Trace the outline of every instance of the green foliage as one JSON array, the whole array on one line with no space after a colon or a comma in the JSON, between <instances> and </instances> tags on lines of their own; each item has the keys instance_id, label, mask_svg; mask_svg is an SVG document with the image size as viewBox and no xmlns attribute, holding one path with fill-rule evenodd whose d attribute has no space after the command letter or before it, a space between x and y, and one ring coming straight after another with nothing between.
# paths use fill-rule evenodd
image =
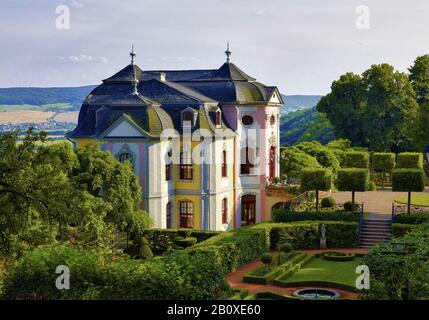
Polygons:
<instances>
[{"instance_id":1,"label":"green foliage","mask_svg":"<svg viewBox=\"0 0 429 320\"><path fill-rule=\"evenodd\" d=\"M400 214L395 216L394 218L394 222L400 224L419 224L427 222L429 222L429 215L427 214L422 213L418 214L419 213L415 213L411 214Z\"/></svg>"},{"instance_id":2,"label":"green foliage","mask_svg":"<svg viewBox=\"0 0 429 320\"><path fill-rule=\"evenodd\" d=\"M277 250L283 253L288 253L292 251L293 250L293 246L290 243L287 242L279 244L279 250Z\"/></svg>"},{"instance_id":3,"label":"green foliage","mask_svg":"<svg viewBox=\"0 0 429 320\"><path fill-rule=\"evenodd\" d=\"M322 167L315 158L309 155L303 151L295 147L288 148L282 148L281 151L280 163L281 173L287 175L294 172L299 172L305 169L313 169L322 168Z\"/></svg>"},{"instance_id":4,"label":"green foliage","mask_svg":"<svg viewBox=\"0 0 429 320\"><path fill-rule=\"evenodd\" d=\"M344 167L349 168L368 168L369 162L369 156L368 152L358 151L350 151L345 154L345 160Z\"/></svg>"},{"instance_id":5,"label":"green foliage","mask_svg":"<svg viewBox=\"0 0 429 320\"><path fill-rule=\"evenodd\" d=\"M332 197L326 197L321 200L321 207L324 208L332 208L336 206L336 202L334 198Z\"/></svg>"},{"instance_id":6,"label":"green foliage","mask_svg":"<svg viewBox=\"0 0 429 320\"><path fill-rule=\"evenodd\" d=\"M396 167L399 168L411 168L422 169L423 167L423 153L404 152L397 155L397 163Z\"/></svg>"},{"instance_id":7,"label":"green foliage","mask_svg":"<svg viewBox=\"0 0 429 320\"><path fill-rule=\"evenodd\" d=\"M337 186L339 191L364 191L368 190L368 186L369 182L368 177L368 169L358 169L350 168L348 169L341 169L338 171Z\"/></svg>"},{"instance_id":8,"label":"green foliage","mask_svg":"<svg viewBox=\"0 0 429 320\"><path fill-rule=\"evenodd\" d=\"M331 170L336 171L340 166L339 161L332 150L322 145L316 141L312 141L310 142L303 142L295 146L297 148L303 151L307 154L315 158L320 165L326 168L330 168Z\"/></svg>"},{"instance_id":9,"label":"green foliage","mask_svg":"<svg viewBox=\"0 0 429 320\"><path fill-rule=\"evenodd\" d=\"M179 237L174 238L174 243L178 246L184 248L186 248L192 246L197 243L198 239L197 238L188 236L189 237L184 238L179 236Z\"/></svg>"},{"instance_id":10,"label":"green foliage","mask_svg":"<svg viewBox=\"0 0 429 320\"><path fill-rule=\"evenodd\" d=\"M147 243L142 242L142 244L140 246L139 253L139 257L142 259L152 259L154 255L153 254L150 248Z\"/></svg>"},{"instance_id":11,"label":"green foliage","mask_svg":"<svg viewBox=\"0 0 429 320\"><path fill-rule=\"evenodd\" d=\"M331 189L332 179L332 174L329 170L323 169L304 169L301 173L301 189L304 191L311 191L313 190L326 191Z\"/></svg>"},{"instance_id":12,"label":"green foliage","mask_svg":"<svg viewBox=\"0 0 429 320\"><path fill-rule=\"evenodd\" d=\"M352 201L348 201L346 202L345 202L343 206L344 206L344 211L349 212L356 212L358 209L358 205L353 203Z\"/></svg>"},{"instance_id":13,"label":"green foliage","mask_svg":"<svg viewBox=\"0 0 429 320\"><path fill-rule=\"evenodd\" d=\"M413 230L414 226L413 224L401 223L393 223L392 226L393 236L396 237L401 237ZM427 218L426 221L428 221Z\"/></svg>"},{"instance_id":14,"label":"green foliage","mask_svg":"<svg viewBox=\"0 0 429 320\"><path fill-rule=\"evenodd\" d=\"M355 254L351 253L332 252L331 252L327 252L323 253L323 259L330 261L342 262L346 261L350 261L354 260L355 256Z\"/></svg>"},{"instance_id":15,"label":"green foliage","mask_svg":"<svg viewBox=\"0 0 429 320\"><path fill-rule=\"evenodd\" d=\"M413 192L419 192L423 191L425 186L424 183L425 172L421 169L394 169L392 176L392 191Z\"/></svg>"},{"instance_id":16,"label":"green foliage","mask_svg":"<svg viewBox=\"0 0 429 320\"><path fill-rule=\"evenodd\" d=\"M376 191L377 189L376 183L374 181L370 180L368 186L368 191Z\"/></svg>"},{"instance_id":17,"label":"green foliage","mask_svg":"<svg viewBox=\"0 0 429 320\"><path fill-rule=\"evenodd\" d=\"M273 221L281 223L282 222L308 221L359 221L359 213L350 212L351 210L344 210L349 212L335 211L325 212L301 212L291 211L284 208L274 210L273 217Z\"/></svg>"},{"instance_id":18,"label":"green foliage","mask_svg":"<svg viewBox=\"0 0 429 320\"><path fill-rule=\"evenodd\" d=\"M371 167L373 170L385 172L390 172L395 166L395 153L390 153L376 152L371 155Z\"/></svg>"},{"instance_id":19,"label":"green foliage","mask_svg":"<svg viewBox=\"0 0 429 320\"><path fill-rule=\"evenodd\" d=\"M334 139L333 129L326 116L320 113L314 108L295 111L281 117L280 130L280 141L282 146L291 146L304 141L317 141L321 143L326 143Z\"/></svg>"},{"instance_id":20,"label":"green foliage","mask_svg":"<svg viewBox=\"0 0 429 320\"><path fill-rule=\"evenodd\" d=\"M265 264L271 264L273 262L273 258L270 253L264 253L261 257L261 262Z\"/></svg>"}]
</instances>

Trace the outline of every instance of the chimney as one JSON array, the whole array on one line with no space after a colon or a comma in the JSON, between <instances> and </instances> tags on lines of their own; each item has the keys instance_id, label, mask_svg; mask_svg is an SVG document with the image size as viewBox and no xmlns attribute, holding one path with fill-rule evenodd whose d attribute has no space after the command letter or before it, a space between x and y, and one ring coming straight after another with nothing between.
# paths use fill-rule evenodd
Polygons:
<instances>
[{"instance_id":1,"label":"chimney","mask_svg":"<svg viewBox=\"0 0 429 320\"><path fill-rule=\"evenodd\" d=\"M160 81L166 81L166 73L164 72L160 72Z\"/></svg>"}]
</instances>

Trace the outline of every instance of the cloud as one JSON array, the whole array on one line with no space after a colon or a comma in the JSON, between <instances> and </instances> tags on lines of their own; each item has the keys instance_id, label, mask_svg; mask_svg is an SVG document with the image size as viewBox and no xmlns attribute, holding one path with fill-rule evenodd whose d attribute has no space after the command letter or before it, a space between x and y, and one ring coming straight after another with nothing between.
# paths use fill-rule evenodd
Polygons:
<instances>
[{"instance_id":1,"label":"cloud","mask_svg":"<svg viewBox=\"0 0 429 320\"><path fill-rule=\"evenodd\" d=\"M84 6L84 4L83 3L76 0L72 0L71 5L72 7L79 8L83 8Z\"/></svg>"},{"instance_id":2,"label":"cloud","mask_svg":"<svg viewBox=\"0 0 429 320\"><path fill-rule=\"evenodd\" d=\"M89 55L83 54L81 54L77 56L72 55L66 58L61 58L61 60L70 62L82 64L85 63L108 63L108 59L105 57L100 56L96 57Z\"/></svg>"}]
</instances>

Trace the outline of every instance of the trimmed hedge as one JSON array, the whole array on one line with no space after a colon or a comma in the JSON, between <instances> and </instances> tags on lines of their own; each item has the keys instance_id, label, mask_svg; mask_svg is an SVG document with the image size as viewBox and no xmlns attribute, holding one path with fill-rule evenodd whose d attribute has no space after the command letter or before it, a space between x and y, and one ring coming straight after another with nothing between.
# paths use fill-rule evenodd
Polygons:
<instances>
[{"instance_id":1,"label":"trimmed hedge","mask_svg":"<svg viewBox=\"0 0 429 320\"><path fill-rule=\"evenodd\" d=\"M372 154L371 159L371 168L376 171L389 172L395 167L395 153L390 153L376 152Z\"/></svg>"},{"instance_id":2,"label":"trimmed hedge","mask_svg":"<svg viewBox=\"0 0 429 320\"><path fill-rule=\"evenodd\" d=\"M413 224L394 223L393 222L392 228L393 226L393 236L396 237L401 237L413 230L414 226Z\"/></svg>"},{"instance_id":3,"label":"trimmed hedge","mask_svg":"<svg viewBox=\"0 0 429 320\"><path fill-rule=\"evenodd\" d=\"M345 153L344 166L344 167L349 168L368 168L369 162L369 156L368 152L362 151L351 151Z\"/></svg>"},{"instance_id":4,"label":"trimmed hedge","mask_svg":"<svg viewBox=\"0 0 429 320\"><path fill-rule=\"evenodd\" d=\"M425 186L424 181L425 172L421 169L394 169L392 176L392 191L413 192L419 192L423 191Z\"/></svg>"},{"instance_id":5,"label":"trimmed hedge","mask_svg":"<svg viewBox=\"0 0 429 320\"><path fill-rule=\"evenodd\" d=\"M329 170L325 169L306 169L301 172L301 191L311 191L313 190L326 191L331 189L332 179L332 174Z\"/></svg>"},{"instance_id":6,"label":"trimmed hedge","mask_svg":"<svg viewBox=\"0 0 429 320\"><path fill-rule=\"evenodd\" d=\"M174 248L175 246L174 239L182 235L182 229L147 229L142 232L141 236L145 237L149 241L149 245L152 250L155 254L162 254L166 252L170 248ZM206 240L210 238L219 234L221 232L212 231L190 230L192 237L196 238L198 243Z\"/></svg>"},{"instance_id":7,"label":"trimmed hedge","mask_svg":"<svg viewBox=\"0 0 429 320\"><path fill-rule=\"evenodd\" d=\"M422 223L429 222L429 214L420 213L422 214L420 214L414 213L412 214L400 214L395 216L394 219L394 223L403 224L418 224Z\"/></svg>"},{"instance_id":8,"label":"trimmed hedge","mask_svg":"<svg viewBox=\"0 0 429 320\"><path fill-rule=\"evenodd\" d=\"M423 167L423 154L421 153L405 152L398 154L396 167L399 168L409 168L422 169Z\"/></svg>"},{"instance_id":9,"label":"trimmed hedge","mask_svg":"<svg viewBox=\"0 0 429 320\"><path fill-rule=\"evenodd\" d=\"M286 208L281 208L273 211L273 221L281 223L289 222L302 221L359 221L360 217L360 214L356 212L345 212L341 211L323 212L299 212L287 210Z\"/></svg>"},{"instance_id":10,"label":"trimmed hedge","mask_svg":"<svg viewBox=\"0 0 429 320\"><path fill-rule=\"evenodd\" d=\"M355 256L355 254L351 253L330 252L326 252L322 254L323 258L324 259L329 261L340 262L350 261L354 260Z\"/></svg>"},{"instance_id":11,"label":"trimmed hedge","mask_svg":"<svg viewBox=\"0 0 429 320\"><path fill-rule=\"evenodd\" d=\"M359 191L363 192L368 190L369 184L369 175L367 169L360 169L351 168L347 169L340 169L338 172L337 185L339 191Z\"/></svg>"}]
</instances>

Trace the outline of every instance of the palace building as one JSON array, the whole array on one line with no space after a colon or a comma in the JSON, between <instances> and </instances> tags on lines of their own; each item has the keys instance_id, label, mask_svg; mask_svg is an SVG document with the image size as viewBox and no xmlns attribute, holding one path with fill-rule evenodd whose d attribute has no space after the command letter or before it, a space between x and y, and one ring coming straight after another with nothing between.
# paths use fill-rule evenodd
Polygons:
<instances>
[{"instance_id":1,"label":"palace building","mask_svg":"<svg viewBox=\"0 0 429 320\"><path fill-rule=\"evenodd\" d=\"M80 111L77 127L66 136L79 148L97 141L103 150L108 150L121 162L130 161L142 188L142 208L148 212L157 228L191 228L207 230L227 230L271 219L271 208L278 200L270 198L269 186L279 175L279 133L280 107L284 104L277 87L263 85L230 62L231 51L226 50L227 60L219 69L164 71L142 71L135 63L135 52L131 52L131 63L114 75L106 79L86 97Z\"/></svg>"}]
</instances>

